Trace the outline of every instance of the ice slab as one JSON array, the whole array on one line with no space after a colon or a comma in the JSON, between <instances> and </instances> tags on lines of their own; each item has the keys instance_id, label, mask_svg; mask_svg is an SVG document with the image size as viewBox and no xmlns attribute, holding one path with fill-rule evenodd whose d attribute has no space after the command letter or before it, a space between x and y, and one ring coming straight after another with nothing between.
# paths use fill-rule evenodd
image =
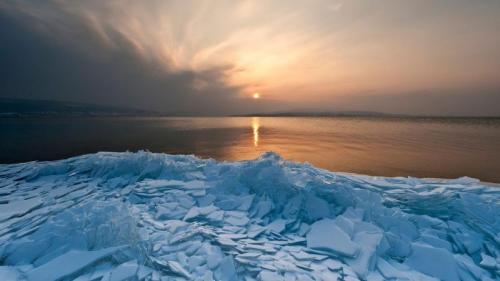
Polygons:
<instances>
[{"instance_id":1,"label":"ice slab","mask_svg":"<svg viewBox=\"0 0 500 281\"><path fill-rule=\"evenodd\" d=\"M35 162L0 166L0 280L86 280L376 280L500 280L500 189L469 178L446 180L407 178L389 178L330 172L307 165L285 161L277 154L267 153L255 160L238 162L220 162L200 159L193 156L156 154L147 152L129 153L112 153L105 152L50 162Z\"/></svg>"},{"instance_id":2,"label":"ice slab","mask_svg":"<svg viewBox=\"0 0 500 281\"><path fill-rule=\"evenodd\" d=\"M312 249L322 250L350 257L354 257L358 254L359 248L357 244L352 242L348 234L338 227L332 219L324 219L319 221L318 221L311 225L311 229L307 235L307 246Z\"/></svg>"},{"instance_id":3,"label":"ice slab","mask_svg":"<svg viewBox=\"0 0 500 281\"><path fill-rule=\"evenodd\" d=\"M27 280L32 281L59 280L73 276L83 269L123 248L124 247L114 247L93 251L79 251L73 250L61 255L45 264L33 269L26 274Z\"/></svg>"},{"instance_id":4,"label":"ice slab","mask_svg":"<svg viewBox=\"0 0 500 281\"><path fill-rule=\"evenodd\" d=\"M10 202L4 204L0 204L0 221L2 221L14 217L21 216L43 204L43 201L39 198L34 198L23 200L8 201Z\"/></svg>"},{"instance_id":5,"label":"ice slab","mask_svg":"<svg viewBox=\"0 0 500 281\"><path fill-rule=\"evenodd\" d=\"M19 271L12 267L6 266L0 266L0 280L7 281L13 281L21 279L21 276Z\"/></svg>"},{"instance_id":6,"label":"ice slab","mask_svg":"<svg viewBox=\"0 0 500 281\"><path fill-rule=\"evenodd\" d=\"M131 279L136 276L137 272L139 268L137 261L133 260L134 261L129 261L122 264L117 267L112 271L110 273L110 281L118 281L127 280Z\"/></svg>"},{"instance_id":7,"label":"ice slab","mask_svg":"<svg viewBox=\"0 0 500 281\"><path fill-rule=\"evenodd\" d=\"M407 264L413 268L423 273L440 279L444 281L460 280L458 269L458 265L452 253L441 248L437 248L427 245L423 245L419 243L412 244L412 253L407 260Z\"/></svg>"}]
</instances>

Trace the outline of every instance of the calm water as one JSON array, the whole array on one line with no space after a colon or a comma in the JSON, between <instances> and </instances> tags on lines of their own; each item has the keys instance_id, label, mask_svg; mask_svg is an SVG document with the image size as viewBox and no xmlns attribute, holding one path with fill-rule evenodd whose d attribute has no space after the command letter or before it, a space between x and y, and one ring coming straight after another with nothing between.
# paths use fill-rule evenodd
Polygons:
<instances>
[{"instance_id":1,"label":"calm water","mask_svg":"<svg viewBox=\"0 0 500 281\"><path fill-rule=\"evenodd\" d=\"M134 151L144 149L152 151L180 154L191 154L225 160L253 159L265 151L279 152L284 158L308 162L329 170L388 176L407 176L453 178L466 175L486 181L500 182L500 119L412 119L347 117L325 118L312 118L225 117L221 118L78 118L0 119L0 164L36 160L51 160L100 151Z\"/></svg>"}]
</instances>

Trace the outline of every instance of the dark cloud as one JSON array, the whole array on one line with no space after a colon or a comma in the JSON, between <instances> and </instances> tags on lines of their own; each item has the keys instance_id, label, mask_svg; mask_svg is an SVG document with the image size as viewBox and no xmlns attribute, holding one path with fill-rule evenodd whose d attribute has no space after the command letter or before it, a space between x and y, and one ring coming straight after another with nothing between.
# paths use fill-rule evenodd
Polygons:
<instances>
[{"instance_id":1,"label":"dark cloud","mask_svg":"<svg viewBox=\"0 0 500 281\"><path fill-rule=\"evenodd\" d=\"M108 31L113 41L113 47L108 46L97 33L89 29L86 23L61 11L55 21L48 23L40 20L35 16L8 11L0 6L0 96L8 97L86 102L109 105L142 108L178 114L210 114L235 113L242 110L243 102L238 96L239 88L226 84L227 72L232 70L230 66L213 68L201 71L177 70L170 69L163 63L147 61L140 57L132 43L118 32Z\"/></svg>"}]
</instances>

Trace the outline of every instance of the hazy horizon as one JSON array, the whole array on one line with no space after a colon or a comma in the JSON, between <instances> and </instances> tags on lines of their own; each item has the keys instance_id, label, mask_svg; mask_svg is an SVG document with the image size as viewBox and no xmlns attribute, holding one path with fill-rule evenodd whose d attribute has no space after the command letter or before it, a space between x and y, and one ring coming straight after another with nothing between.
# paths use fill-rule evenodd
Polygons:
<instances>
[{"instance_id":1,"label":"hazy horizon","mask_svg":"<svg viewBox=\"0 0 500 281\"><path fill-rule=\"evenodd\" d=\"M414 115L473 116L500 116L500 38L497 34L500 24L500 1L362 1L288 1L286 5L279 1L91 1L79 2L59 0L37 2L21 1L0 2L0 97L54 100L143 109L185 115L224 115L292 111L373 111L385 113Z\"/></svg>"}]
</instances>

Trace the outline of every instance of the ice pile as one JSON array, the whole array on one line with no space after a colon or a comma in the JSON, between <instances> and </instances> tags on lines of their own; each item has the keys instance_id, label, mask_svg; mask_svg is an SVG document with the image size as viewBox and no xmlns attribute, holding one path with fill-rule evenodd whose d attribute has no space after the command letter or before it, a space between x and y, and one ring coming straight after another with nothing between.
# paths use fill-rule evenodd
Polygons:
<instances>
[{"instance_id":1,"label":"ice pile","mask_svg":"<svg viewBox=\"0 0 500 281\"><path fill-rule=\"evenodd\" d=\"M485 185L474 179L436 180L409 178L386 178L328 172L308 165L285 161L273 153L267 153L254 161L222 162L200 159L193 156L178 156L141 152L137 153L101 153L52 162L0 165L0 280L79 280L414 280L500 280L500 188Z\"/></svg>"}]
</instances>

